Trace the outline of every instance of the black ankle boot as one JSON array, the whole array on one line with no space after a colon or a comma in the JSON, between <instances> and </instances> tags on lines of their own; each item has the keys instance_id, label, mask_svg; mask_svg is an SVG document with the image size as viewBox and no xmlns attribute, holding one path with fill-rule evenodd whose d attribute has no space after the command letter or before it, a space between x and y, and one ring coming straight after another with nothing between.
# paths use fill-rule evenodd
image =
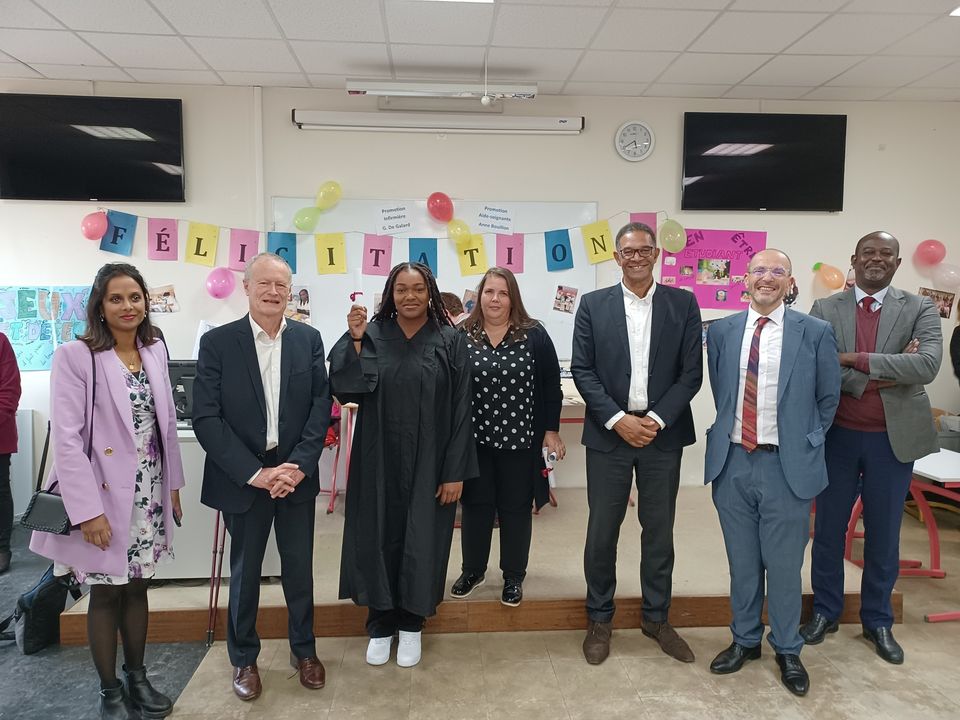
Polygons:
<instances>
[{"instance_id":1,"label":"black ankle boot","mask_svg":"<svg viewBox=\"0 0 960 720\"><path fill-rule=\"evenodd\" d=\"M123 685L118 680L116 687L106 688L101 687L100 693L100 720L140 720L141 716L127 695Z\"/></svg>"},{"instance_id":2,"label":"black ankle boot","mask_svg":"<svg viewBox=\"0 0 960 720\"><path fill-rule=\"evenodd\" d=\"M140 711L140 715L146 720L152 720L166 717L172 712L173 704L169 698L153 688L146 676L146 669L142 667L134 670L130 670L124 667L127 692L134 706Z\"/></svg>"}]
</instances>

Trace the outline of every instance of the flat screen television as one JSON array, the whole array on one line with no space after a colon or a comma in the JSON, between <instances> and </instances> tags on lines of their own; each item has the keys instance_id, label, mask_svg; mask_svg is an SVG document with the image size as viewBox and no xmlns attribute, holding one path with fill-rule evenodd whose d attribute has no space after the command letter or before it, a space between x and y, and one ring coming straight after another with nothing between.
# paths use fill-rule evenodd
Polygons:
<instances>
[{"instance_id":1,"label":"flat screen television","mask_svg":"<svg viewBox=\"0 0 960 720\"><path fill-rule=\"evenodd\" d=\"M842 211L845 153L846 115L749 113L713 113L689 112L684 114L682 210L741 210Z\"/></svg>"},{"instance_id":2,"label":"flat screen television","mask_svg":"<svg viewBox=\"0 0 960 720\"><path fill-rule=\"evenodd\" d=\"M182 104L180 99L131 98L0 93L0 199L36 200L184 202Z\"/></svg>"}]
</instances>

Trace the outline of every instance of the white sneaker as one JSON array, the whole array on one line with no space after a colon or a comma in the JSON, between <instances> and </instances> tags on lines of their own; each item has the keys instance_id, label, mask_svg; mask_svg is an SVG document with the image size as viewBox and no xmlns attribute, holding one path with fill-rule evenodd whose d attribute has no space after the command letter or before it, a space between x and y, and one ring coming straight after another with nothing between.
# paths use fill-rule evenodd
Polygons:
<instances>
[{"instance_id":1,"label":"white sneaker","mask_svg":"<svg viewBox=\"0 0 960 720\"><path fill-rule=\"evenodd\" d=\"M391 649L392 637L384 637L380 638L371 638L366 652L366 662L371 665L377 666L385 664L389 660Z\"/></svg>"},{"instance_id":2,"label":"white sneaker","mask_svg":"<svg viewBox=\"0 0 960 720\"><path fill-rule=\"evenodd\" d=\"M409 632L400 630L399 633L399 640L397 654L397 664L401 667L412 667L418 664L421 659L421 632Z\"/></svg>"}]
</instances>

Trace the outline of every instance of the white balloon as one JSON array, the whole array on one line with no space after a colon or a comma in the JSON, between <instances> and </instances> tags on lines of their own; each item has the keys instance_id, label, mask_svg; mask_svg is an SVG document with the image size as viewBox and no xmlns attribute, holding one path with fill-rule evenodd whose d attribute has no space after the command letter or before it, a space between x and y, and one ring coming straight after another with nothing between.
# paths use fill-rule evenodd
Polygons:
<instances>
[{"instance_id":1,"label":"white balloon","mask_svg":"<svg viewBox=\"0 0 960 720\"><path fill-rule=\"evenodd\" d=\"M960 268L956 265L941 262L933 268L931 275L933 280L933 284L936 289L951 290L953 291L960 290Z\"/></svg>"}]
</instances>

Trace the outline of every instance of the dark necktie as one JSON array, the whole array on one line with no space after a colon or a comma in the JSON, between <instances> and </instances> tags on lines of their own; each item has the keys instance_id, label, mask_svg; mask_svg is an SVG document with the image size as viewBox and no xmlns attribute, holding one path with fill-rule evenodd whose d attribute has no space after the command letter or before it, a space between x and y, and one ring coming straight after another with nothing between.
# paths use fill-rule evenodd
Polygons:
<instances>
[{"instance_id":1,"label":"dark necktie","mask_svg":"<svg viewBox=\"0 0 960 720\"><path fill-rule=\"evenodd\" d=\"M864 310L868 313L872 312L872 307L875 302L875 298L870 296L866 296L861 300L861 304Z\"/></svg>"},{"instance_id":2,"label":"dark necktie","mask_svg":"<svg viewBox=\"0 0 960 720\"><path fill-rule=\"evenodd\" d=\"M759 317L756 323L756 328L752 338L744 387L744 397L742 415L742 435L741 444L749 453L757 448L757 394L760 338L764 326L770 319L766 317Z\"/></svg>"}]
</instances>

